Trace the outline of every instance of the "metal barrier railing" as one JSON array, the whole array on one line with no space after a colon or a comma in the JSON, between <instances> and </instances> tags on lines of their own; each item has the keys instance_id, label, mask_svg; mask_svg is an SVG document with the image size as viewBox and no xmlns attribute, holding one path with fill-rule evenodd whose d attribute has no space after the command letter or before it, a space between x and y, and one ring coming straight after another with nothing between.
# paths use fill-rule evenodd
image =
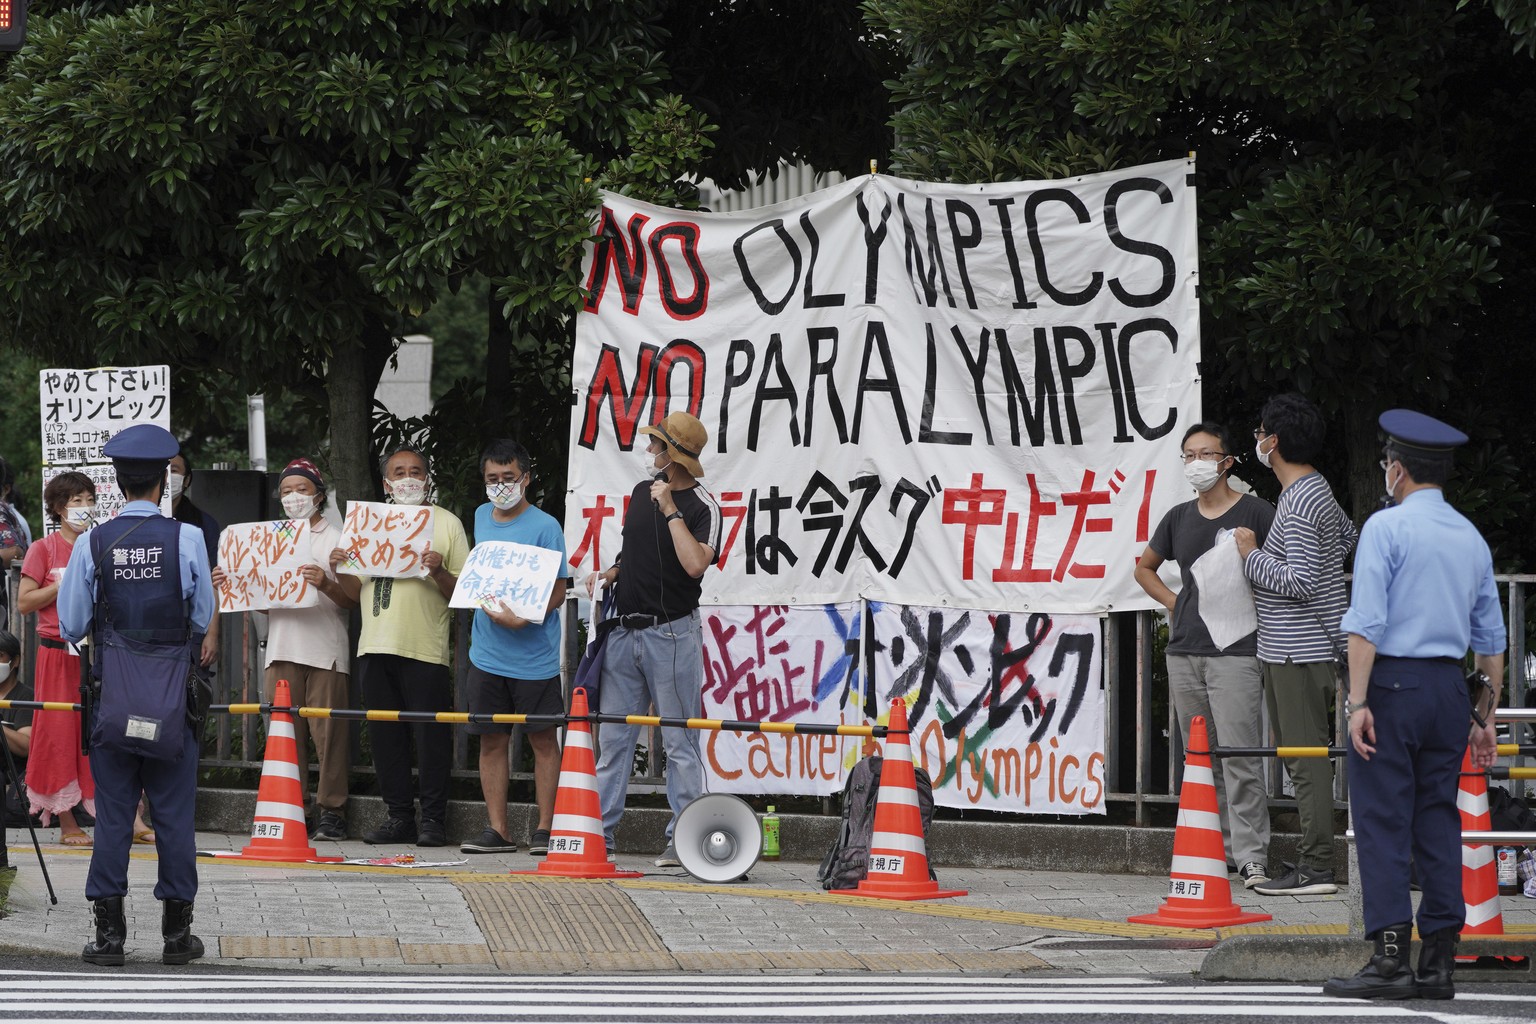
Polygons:
<instances>
[{"instance_id":1,"label":"metal barrier railing","mask_svg":"<svg viewBox=\"0 0 1536 1024\"><path fill-rule=\"evenodd\" d=\"M1184 753L1174 709L1163 684L1153 685L1160 658L1156 643L1158 615L1142 611L1111 613L1104 619L1103 650L1105 709L1106 802L1128 807L1133 823L1149 825L1154 810L1177 804ZM214 701L223 704L259 703L271 696L263 691L264 631L254 615L227 614L222 617L220 655L214 679ZM1531 691L1525 634L1525 591L1536 575L1499 575L1497 579L1504 596L1509 634L1507 710L1499 714L1515 744L1532 741L1536 708L1525 709ZM265 738L259 716L220 716L211 718L202 761L203 771L242 770L259 775ZM35 616L21 616L14 610L18 567L4 575L11 627L24 644L23 680L30 685L36 645ZM467 712L468 611L455 612L453 663L455 711ZM643 745L652 754L631 780L631 793L664 792L656 756L662 749L659 727L649 726ZM573 596L565 607L563 672L567 690L582 643L578 602ZM455 730L452 770L457 779L478 779L478 769L465 731ZM366 733L352 721L352 773L364 779L374 773L366 753ZM511 780L532 783L532 772L518 769L524 760L519 729L510 752ZM1274 761L1269 778L1272 804L1285 804L1279 760ZM1347 779L1342 766L1335 774L1335 807L1346 807ZM351 677L348 704L361 704L355 676ZM1523 796L1528 776L1520 772L1509 776ZM1336 721L1336 735L1343 735L1342 714Z\"/></svg>"}]
</instances>

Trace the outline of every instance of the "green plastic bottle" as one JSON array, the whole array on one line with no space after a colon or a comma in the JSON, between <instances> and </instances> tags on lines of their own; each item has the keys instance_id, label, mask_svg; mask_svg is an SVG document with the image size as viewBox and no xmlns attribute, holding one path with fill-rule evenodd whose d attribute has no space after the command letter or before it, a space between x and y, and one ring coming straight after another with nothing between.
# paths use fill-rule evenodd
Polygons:
<instances>
[{"instance_id":1,"label":"green plastic bottle","mask_svg":"<svg viewBox=\"0 0 1536 1024\"><path fill-rule=\"evenodd\" d=\"M766 860L777 860L780 856L780 839L779 830L780 822L775 813L775 807L770 804L762 821L763 845L761 859Z\"/></svg>"}]
</instances>

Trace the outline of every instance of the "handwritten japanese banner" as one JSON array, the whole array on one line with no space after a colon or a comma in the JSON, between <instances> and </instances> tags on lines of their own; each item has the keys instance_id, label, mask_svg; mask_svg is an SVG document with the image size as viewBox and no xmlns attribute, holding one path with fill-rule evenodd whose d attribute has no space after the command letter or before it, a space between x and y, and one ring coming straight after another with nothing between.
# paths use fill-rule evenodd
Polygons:
<instances>
[{"instance_id":1,"label":"handwritten japanese banner","mask_svg":"<svg viewBox=\"0 0 1536 1024\"><path fill-rule=\"evenodd\" d=\"M860 615L858 602L813 607L719 606L702 609L705 673L703 712L705 718L827 724L865 724L859 660ZM829 795L840 791L864 741L858 737L719 732L701 733L710 790L741 793Z\"/></svg>"},{"instance_id":2,"label":"handwritten japanese banner","mask_svg":"<svg viewBox=\"0 0 1536 1024\"><path fill-rule=\"evenodd\" d=\"M869 636L861 638L863 622L856 603L816 607L720 606L703 610L705 673L703 708L705 717L829 724L887 724L891 699L907 701L913 756L932 777L936 802L944 806L1040 813L1087 814L1104 812L1103 691L1099 619L1086 616L1010 613L875 603L869 605ZM841 790L848 770L862 754L863 741L852 737L706 733L704 760L711 790L760 794L829 794Z\"/></svg>"},{"instance_id":3,"label":"handwritten japanese banner","mask_svg":"<svg viewBox=\"0 0 1536 1024\"><path fill-rule=\"evenodd\" d=\"M676 211L606 194L585 259L588 299L577 320L566 530L574 566L588 570L612 564L627 497L638 476L632 448L649 440L638 429L680 409L698 415L710 434L701 462L726 519L720 569L704 576L704 603L825 604L858 598L985 609L1040 607L1081 614L1153 606L1131 575L1159 511L1189 496L1175 460L1182 430L1200 417L1196 221L1191 161L1177 160L1057 181L955 186L870 175L770 208L723 214Z\"/></svg>"},{"instance_id":4,"label":"handwritten japanese banner","mask_svg":"<svg viewBox=\"0 0 1536 1024\"><path fill-rule=\"evenodd\" d=\"M866 714L880 713L883 725L891 698L906 697L915 759L931 777L939 805L1064 814L1104 813L1105 777L1101 626L1096 617L874 604L870 646L872 704L866 704Z\"/></svg>"},{"instance_id":5,"label":"handwritten japanese banner","mask_svg":"<svg viewBox=\"0 0 1536 1024\"><path fill-rule=\"evenodd\" d=\"M225 584L217 589L218 611L223 612L262 610L270 608L301 608L317 606L319 594L298 571L312 562L308 524L305 520L279 520L275 521L232 524L221 531L219 545L219 565L225 572Z\"/></svg>"},{"instance_id":6,"label":"handwritten japanese banner","mask_svg":"<svg viewBox=\"0 0 1536 1024\"><path fill-rule=\"evenodd\" d=\"M90 476L96 485L99 522L115 516L125 502L117 490L115 471L101 450L108 440L126 427L145 422L170 428L170 382L168 365L82 369L54 368L39 371L43 480L44 489L53 476L74 469ZM58 526L45 518L45 532L52 533ZM162 503L163 510L169 515L169 500Z\"/></svg>"},{"instance_id":7,"label":"handwritten japanese banner","mask_svg":"<svg viewBox=\"0 0 1536 1024\"><path fill-rule=\"evenodd\" d=\"M378 502L356 501L348 503L340 544L349 556L336 566L336 572L362 576L410 578L425 576L422 558L430 548L434 525L434 510L432 506L405 506Z\"/></svg>"},{"instance_id":8,"label":"handwritten japanese banner","mask_svg":"<svg viewBox=\"0 0 1536 1024\"><path fill-rule=\"evenodd\" d=\"M511 542L488 541L476 544L468 556L449 603L451 607L479 609L498 602L517 615L537 624L544 621L555 582L560 572L562 552Z\"/></svg>"}]
</instances>

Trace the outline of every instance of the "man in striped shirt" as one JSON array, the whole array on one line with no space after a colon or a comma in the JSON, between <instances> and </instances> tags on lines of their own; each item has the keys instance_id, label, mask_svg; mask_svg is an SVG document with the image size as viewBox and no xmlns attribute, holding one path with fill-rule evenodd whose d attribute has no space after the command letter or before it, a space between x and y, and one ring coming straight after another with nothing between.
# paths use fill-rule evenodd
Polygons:
<instances>
[{"instance_id":1,"label":"man in striped shirt","mask_svg":"<svg viewBox=\"0 0 1536 1024\"><path fill-rule=\"evenodd\" d=\"M1272 469L1282 487L1271 529L1261 549L1251 529L1237 529L1235 536L1252 587L1258 618L1258 655L1263 670L1268 711L1282 746L1328 746L1332 730L1331 701L1338 683L1337 668L1345 650L1339 626L1348 602L1342 567L1358 536L1355 528L1311 462L1321 450L1325 435L1324 421L1317 407L1299 394L1285 394L1267 401L1255 436L1258 461ZM1338 891L1332 869L1333 829L1333 765L1327 758L1292 758L1285 761L1295 789L1302 834L1296 863L1278 879L1254 886L1254 892L1268 895L1328 894Z\"/></svg>"}]
</instances>

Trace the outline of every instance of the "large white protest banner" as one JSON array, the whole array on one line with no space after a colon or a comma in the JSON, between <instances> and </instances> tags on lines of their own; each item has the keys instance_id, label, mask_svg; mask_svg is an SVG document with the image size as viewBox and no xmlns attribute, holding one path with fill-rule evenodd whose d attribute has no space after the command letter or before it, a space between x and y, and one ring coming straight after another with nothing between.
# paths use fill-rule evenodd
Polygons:
<instances>
[{"instance_id":1,"label":"large white protest banner","mask_svg":"<svg viewBox=\"0 0 1536 1024\"><path fill-rule=\"evenodd\" d=\"M542 623L545 619L550 598L561 569L562 552L514 542L482 541L471 550L459 574L449 607L478 609L500 605L515 614L534 623Z\"/></svg>"},{"instance_id":2,"label":"large white protest banner","mask_svg":"<svg viewBox=\"0 0 1536 1024\"><path fill-rule=\"evenodd\" d=\"M858 654L861 606L853 602L819 607L719 606L702 609L705 678L703 690L703 717L726 720L865 725ZM863 740L833 735L775 734L722 731L701 733L710 791L746 793L829 795L842 790L847 770L859 755Z\"/></svg>"},{"instance_id":3,"label":"large white protest banner","mask_svg":"<svg viewBox=\"0 0 1536 1024\"><path fill-rule=\"evenodd\" d=\"M1031 613L984 613L966 609L876 604L870 605L872 632L860 645L861 620L858 603L805 608L721 606L702 610L706 674L702 708L706 718L824 724L887 724L893 698L907 702L914 759L932 778L935 801L942 806L1035 813L1103 814L1106 793L1100 624L1096 617ZM837 736L720 732L702 734L709 790L741 793L828 795L841 790L848 770L862 754L864 740Z\"/></svg>"},{"instance_id":4,"label":"large white protest banner","mask_svg":"<svg viewBox=\"0 0 1536 1024\"><path fill-rule=\"evenodd\" d=\"M39 383L43 486L62 472L76 470L85 473L95 483L99 519L103 521L115 515L125 502L117 488L114 468L101 450L113 436L127 427L146 422L170 429L170 385L168 365L132 367L101 367L88 369L54 368L40 370ZM57 528L45 515L45 529L50 532Z\"/></svg>"},{"instance_id":5,"label":"large white protest banner","mask_svg":"<svg viewBox=\"0 0 1536 1024\"><path fill-rule=\"evenodd\" d=\"M1182 429L1200 418L1197 242L1192 161L1178 160L1056 181L965 185L920 182L870 175L774 207L722 214L665 209L606 193L586 260L587 303L577 318L567 531L574 565L585 571L612 564L626 502L639 476L632 453L642 427L680 409L697 414L711 434L701 462L727 522L720 567L704 576L704 604L808 605L868 599L921 605L1089 613L1152 606L1131 575L1155 516L1189 494L1176 462Z\"/></svg>"},{"instance_id":6,"label":"large white protest banner","mask_svg":"<svg viewBox=\"0 0 1536 1024\"><path fill-rule=\"evenodd\" d=\"M970 609L873 604L868 713L886 721L892 698L907 700L914 758L932 778L936 802L948 806L1063 814L1104 813L1105 780L1101 624L1097 617L1027 612L982 613Z\"/></svg>"}]
</instances>

